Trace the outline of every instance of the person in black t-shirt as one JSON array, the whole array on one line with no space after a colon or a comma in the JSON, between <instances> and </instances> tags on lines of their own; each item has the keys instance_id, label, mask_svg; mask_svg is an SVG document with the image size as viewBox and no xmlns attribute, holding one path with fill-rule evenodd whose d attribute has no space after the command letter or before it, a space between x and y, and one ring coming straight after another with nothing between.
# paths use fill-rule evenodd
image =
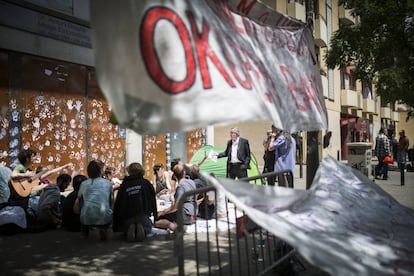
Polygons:
<instances>
[{"instance_id":1,"label":"person in black t-shirt","mask_svg":"<svg viewBox=\"0 0 414 276\"><path fill-rule=\"evenodd\" d=\"M128 175L124 178L123 182L120 186L114 207L113 222L113 231L124 232L128 241L140 241L144 240L146 236L152 232L152 223L149 216L157 217L157 208L155 191L153 185L148 180L144 178L145 171L140 163L131 163L127 168Z\"/></svg>"}]
</instances>

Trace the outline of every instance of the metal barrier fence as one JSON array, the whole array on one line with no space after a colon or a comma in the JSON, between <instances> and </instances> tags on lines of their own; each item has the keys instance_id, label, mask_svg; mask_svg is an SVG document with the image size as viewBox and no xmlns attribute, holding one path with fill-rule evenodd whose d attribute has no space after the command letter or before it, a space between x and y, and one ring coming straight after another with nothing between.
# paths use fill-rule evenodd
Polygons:
<instances>
[{"instance_id":1,"label":"metal barrier fence","mask_svg":"<svg viewBox=\"0 0 414 276\"><path fill-rule=\"evenodd\" d=\"M296 250L267 231L263 230L247 217L243 211L238 209L226 199L225 204L226 216L222 218L216 218L208 220L197 217L194 224L189 226L183 225L183 212L177 212L177 228L175 234L175 254L178 260L179 275L262 275L273 274L287 265L291 265L294 259L296 267L302 266L298 269L304 269L300 262L295 257ZM194 191L185 193L179 201L178 210L182 210L185 197L196 194L205 196L209 191L214 191L216 204L218 198L214 187L209 186ZM264 179L269 176L276 175L276 173L267 173L258 176L242 179L246 181ZM205 202L199 207L207 210L208 206Z\"/></svg>"}]
</instances>

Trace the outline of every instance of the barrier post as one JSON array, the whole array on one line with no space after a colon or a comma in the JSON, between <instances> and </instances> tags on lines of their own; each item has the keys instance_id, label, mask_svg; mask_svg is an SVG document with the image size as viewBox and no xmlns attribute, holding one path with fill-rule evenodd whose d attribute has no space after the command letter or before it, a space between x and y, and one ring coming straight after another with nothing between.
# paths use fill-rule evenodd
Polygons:
<instances>
[{"instance_id":1,"label":"barrier post","mask_svg":"<svg viewBox=\"0 0 414 276\"><path fill-rule=\"evenodd\" d=\"M403 162L399 163L400 167L399 165L400 169L400 182L401 186L404 186L405 184L405 162Z\"/></svg>"}]
</instances>

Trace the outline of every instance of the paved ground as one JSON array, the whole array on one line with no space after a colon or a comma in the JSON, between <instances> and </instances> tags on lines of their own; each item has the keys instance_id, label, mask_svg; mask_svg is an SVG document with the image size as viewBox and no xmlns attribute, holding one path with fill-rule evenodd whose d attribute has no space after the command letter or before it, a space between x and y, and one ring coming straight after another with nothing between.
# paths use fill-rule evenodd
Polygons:
<instances>
[{"instance_id":1,"label":"paved ground","mask_svg":"<svg viewBox=\"0 0 414 276\"><path fill-rule=\"evenodd\" d=\"M55 230L36 234L22 234L5 237L0 235L0 275L7 275L130 275L177 275L177 260L174 256L174 242L170 236L164 235L142 243L128 243L119 235L113 235L110 241L102 242L94 235L88 240L83 240L78 233L71 233L60 230ZM389 180L375 180L379 185L402 204L408 207L414 208L414 172L405 173L405 186L400 186L400 173L396 171L389 171ZM296 174L295 187L301 189L305 188L306 169L304 165L303 178L299 177L299 166ZM308 275L320 275L311 270Z\"/></svg>"}]
</instances>

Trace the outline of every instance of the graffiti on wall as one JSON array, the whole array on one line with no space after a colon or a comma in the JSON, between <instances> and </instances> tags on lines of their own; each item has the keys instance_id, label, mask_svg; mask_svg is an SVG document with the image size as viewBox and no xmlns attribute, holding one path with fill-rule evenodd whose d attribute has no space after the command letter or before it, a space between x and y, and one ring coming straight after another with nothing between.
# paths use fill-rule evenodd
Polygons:
<instances>
[{"instance_id":1,"label":"graffiti on wall","mask_svg":"<svg viewBox=\"0 0 414 276\"><path fill-rule=\"evenodd\" d=\"M9 104L8 99L8 98L5 91L1 89L0 90L0 96L1 94L0 101L0 145L2 145L0 148L0 166L6 166L8 162L9 158L9 152L7 147L9 139L9 125L10 121L9 120L10 116L8 104Z\"/></svg>"},{"instance_id":2,"label":"graffiti on wall","mask_svg":"<svg viewBox=\"0 0 414 276\"><path fill-rule=\"evenodd\" d=\"M153 177L153 166L158 163L163 164L167 168L168 164L166 164L166 135L162 134L157 136L143 136L143 162L145 173L145 177L151 181Z\"/></svg>"},{"instance_id":3,"label":"graffiti on wall","mask_svg":"<svg viewBox=\"0 0 414 276\"><path fill-rule=\"evenodd\" d=\"M9 112L5 111L4 104L2 104L0 118L1 122L0 137L1 144L5 145L7 140L8 149L1 149L0 162L7 164L7 155L17 157L20 148L32 148L38 152L38 158L35 162L35 167L40 165L56 167L69 163L74 163L73 170L78 173L86 174L86 168L88 160L95 159L100 159L108 166L114 166L121 177L124 173L124 139L118 139L118 126L113 125L108 122L109 106L104 99L93 99L88 101L88 119L86 113L85 98L74 95L57 95L53 93L46 93L37 91L23 91L22 96L22 106L18 106L17 99L10 99ZM18 138L21 134L21 147ZM87 131L90 136L87 140ZM9 119L6 114L10 114Z\"/></svg>"},{"instance_id":4,"label":"graffiti on wall","mask_svg":"<svg viewBox=\"0 0 414 276\"><path fill-rule=\"evenodd\" d=\"M88 149L90 159L98 159L104 162L108 166L115 167L117 175L123 175L125 166L125 159L124 140L119 138L119 127L108 122L109 119L110 107L104 99L98 99L94 98L89 100L88 113L88 121L90 141Z\"/></svg>"},{"instance_id":5,"label":"graffiti on wall","mask_svg":"<svg viewBox=\"0 0 414 276\"><path fill-rule=\"evenodd\" d=\"M192 131L190 131L186 133L187 155L187 160L191 160L192 156L197 152L198 148L199 150L202 146L206 145L206 130L203 128L199 128Z\"/></svg>"}]
</instances>

